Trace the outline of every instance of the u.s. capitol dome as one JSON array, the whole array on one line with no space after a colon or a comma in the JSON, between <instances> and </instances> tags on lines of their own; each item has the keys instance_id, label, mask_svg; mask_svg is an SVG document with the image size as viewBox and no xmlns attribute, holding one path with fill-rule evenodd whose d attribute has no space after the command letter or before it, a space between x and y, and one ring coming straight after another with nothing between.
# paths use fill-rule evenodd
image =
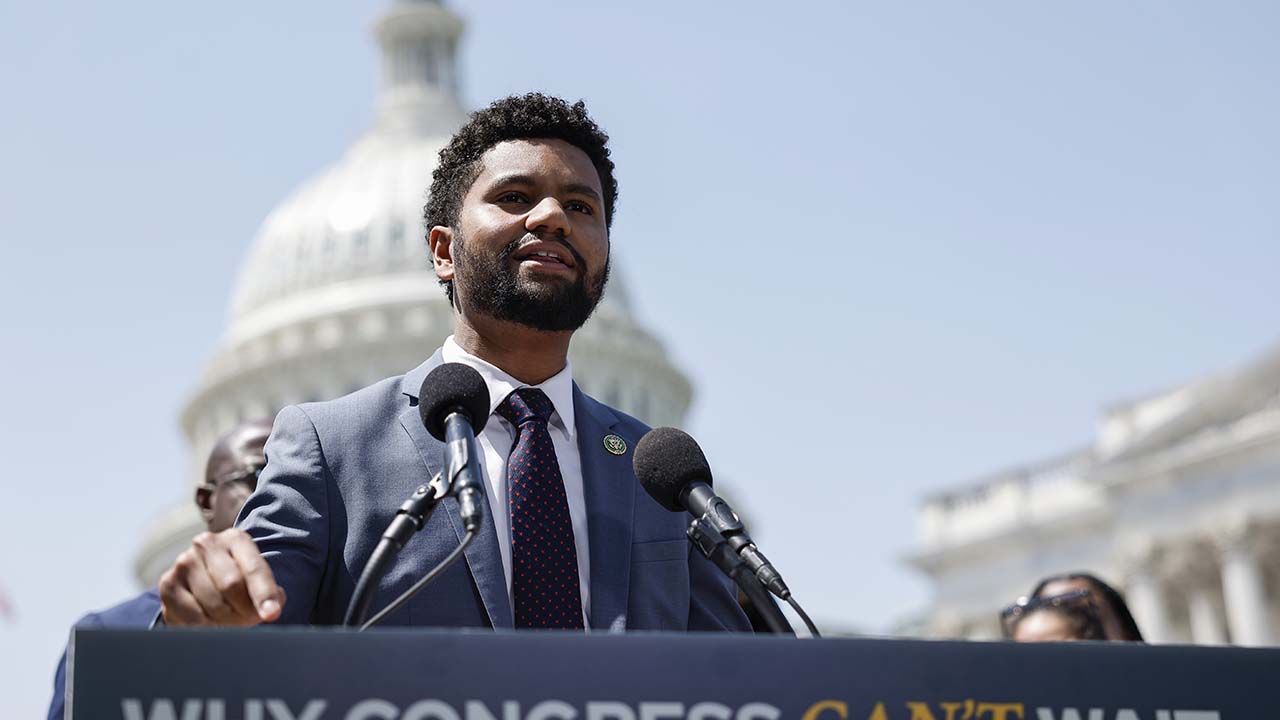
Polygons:
<instances>
[{"instance_id":1,"label":"u.s. capitol dome","mask_svg":"<svg viewBox=\"0 0 1280 720\"><path fill-rule=\"evenodd\" d=\"M266 216L242 266L230 304L228 325L196 388L181 413L181 427L192 449L190 482L202 478L205 460L216 438L242 420L272 415L285 405L337 397L386 377L403 373L425 360L451 331L451 310L432 270L425 245L422 210L439 151L467 116L459 100L456 49L464 25L450 10L431 0L398 0L374 26L382 54L382 81L373 124L335 163L305 181ZM668 360L662 346L634 319L615 257L615 271L597 314L575 337L570 354L576 380L587 393L655 425L680 425L690 400L690 383ZM136 560L137 579L150 586L203 527L191 501L185 501L158 518Z\"/></svg>"}]
</instances>

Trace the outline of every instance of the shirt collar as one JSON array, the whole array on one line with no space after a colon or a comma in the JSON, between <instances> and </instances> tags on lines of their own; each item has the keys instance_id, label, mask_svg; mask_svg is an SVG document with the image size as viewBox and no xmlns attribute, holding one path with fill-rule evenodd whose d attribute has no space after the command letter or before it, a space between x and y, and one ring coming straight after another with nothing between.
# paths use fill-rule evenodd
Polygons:
<instances>
[{"instance_id":1,"label":"shirt collar","mask_svg":"<svg viewBox=\"0 0 1280 720\"><path fill-rule=\"evenodd\" d=\"M451 334L445 341L441 349L442 362L457 362L470 366L479 373L485 382L490 394L490 411L491 415L512 391L524 387L532 387L542 390L552 402L555 411L550 421L559 425L567 434L570 440L574 440L576 433L573 398L573 386L571 364L567 359L563 369L539 385L529 385L518 380L496 366L467 352L455 340Z\"/></svg>"}]
</instances>

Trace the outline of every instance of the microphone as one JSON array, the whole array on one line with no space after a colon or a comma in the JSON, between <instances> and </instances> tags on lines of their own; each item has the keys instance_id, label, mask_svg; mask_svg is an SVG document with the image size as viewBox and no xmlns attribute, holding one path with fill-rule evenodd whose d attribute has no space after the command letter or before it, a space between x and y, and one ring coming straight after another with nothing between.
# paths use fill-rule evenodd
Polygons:
<instances>
[{"instance_id":1,"label":"microphone","mask_svg":"<svg viewBox=\"0 0 1280 720\"><path fill-rule=\"evenodd\" d=\"M475 437L484 427L490 414L490 398L487 385L476 370L460 363L444 363L431 371L423 381L419 395L419 413L426 428L433 437L445 444L445 469L443 482L445 493L457 495L459 511L465 530L473 532L478 530L483 512L483 498L479 454L475 445Z\"/></svg>"},{"instance_id":2,"label":"microphone","mask_svg":"<svg viewBox=\"0 0 1280 720\"><path fill-rule=\"evenodd\" d=\"M458 560L480 526L484 502L474 434L483 428L489 415L489 393L482 377L471 367L456 363L445 363L432 370L424 380L420 389L418 406L421 418L428 432L445 444L445 469L428 483L418 486L413 493L400 507L375 548L357 582L344 619L344 626L364 629L376 623L399 607L428 583ZM376 587L394 558L414 534L423 528L438 502L450 493L457 496L462 523L467 532L461 544L416 584L369 620L365 621Z\"/></svg>"},{"instance_id":3,"label":"microphone","mask_svg":"<svg viewBox=\"0 0 1280 720\"><path fill-rule=\"evenodd\" d=\"M676 428L664 427L651 430L637 444L633 460L636 475L650 496L666 509L676 512L686 510L719 534L763 586L785 602L791 597L791 592L778 572L756 546L746 531L740 519L727 502L715 494L711 486L712 476L708 462L696 441L686 433Z\"/></svg>"}]
</instances>

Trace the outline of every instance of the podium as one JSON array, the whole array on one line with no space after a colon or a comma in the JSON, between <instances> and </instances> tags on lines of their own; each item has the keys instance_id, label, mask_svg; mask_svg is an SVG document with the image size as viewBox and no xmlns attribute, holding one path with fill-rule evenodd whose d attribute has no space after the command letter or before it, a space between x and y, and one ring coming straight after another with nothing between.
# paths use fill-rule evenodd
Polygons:
<instances>
[{"instance_id":1,"label":"podium","mask_svg":"<svg viewBox=\"0 0 1280 720\"><path fill-rule=\"evenodd\" d=\"M374 630L359 634L335 628L260 628L244 630L74 630L69 658L69 717L78 720L780 720L1266 720L1280 717L1280 650L1092 643L1021 645L1006 643L855 639L803 639L754 636L416 630Z\"/></svg>"}]
</instances>

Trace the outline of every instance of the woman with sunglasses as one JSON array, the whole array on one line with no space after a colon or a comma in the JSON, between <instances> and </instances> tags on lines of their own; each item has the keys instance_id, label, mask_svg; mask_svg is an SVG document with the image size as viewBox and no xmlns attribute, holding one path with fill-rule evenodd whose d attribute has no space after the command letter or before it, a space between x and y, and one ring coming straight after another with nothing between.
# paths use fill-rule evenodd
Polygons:
<instances>
[{"instance_id":1,"label":"woman with sunglasses","mask_svg":"<svg viewBox=\"0 0 1280 720\"><path fill-rule=\"evenodd\" d=\"M1143 638L1139 628L1121 594L1112 587L1094 575L1082 572L1073 572L1048 577L1041 580L1030 594L1030 598L1042 598L1058 596L1074 592L1085 592L1089 593L1096 608L1107 640L1142 642Z\"/></svg>"},{"instance_id":2,"label":"woman with sunglasses","mask_svg":"<svg viewBox=\"0 0 1280 720\"><path fill-rule=\"evenodd\" d=\"M1098 609L1089 591L1074 591L1062 595L1020 598L1016 603L1005 608L1001 613L1001 624L1006 638L1019 642L1045 642L1091 640L1106 640Z\"/></svg>"},{"instance_id":3,"label":"woman with sunglasses","mask_svg":"<svg viewBox=\"0 0 1280 720\"><path fill-rule=\"evenodd\" d=\"M1121 594L1097 577L1087 573L1065 573L1042 579L1027 597L1001 611L1001 624L1005 629L1005 637L1017 640L1019 635L1011 632L1028 613L1028 608L1052 604L1056 597L1066 599L1057 601L1057 605L1082 606L1087 604L1088 608L1079 612L1092 612L1101 628L1101 637L1076 639L1104 639L1123 642L1142 642L1142 634ZM1029 629L1020 634L1029 638Z\"/></svg>"}]
</instances>

